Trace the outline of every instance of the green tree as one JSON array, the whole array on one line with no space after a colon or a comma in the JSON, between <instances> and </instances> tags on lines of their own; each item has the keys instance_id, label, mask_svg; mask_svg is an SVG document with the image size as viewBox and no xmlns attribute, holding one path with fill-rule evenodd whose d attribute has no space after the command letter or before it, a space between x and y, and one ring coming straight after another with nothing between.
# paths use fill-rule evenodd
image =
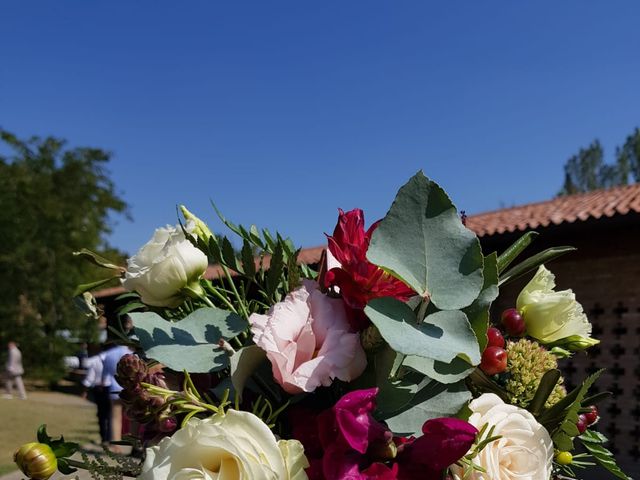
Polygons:
<instances>
[{"instance_id":1,"label":"green tree","mask_svg":"<svg viewBox=\"0 0 640 480\"><path fill-rule=\"evenodd\" d=\"M587 192L598 189L627 185L632 178L636 181L640 181L640 129L636 128L632 134L628 136L623 146L616 148L615 162L611 164L605 163L603 147L599 141L595 139L587 148L581 148L577 154L569 158L564 167L565 177L564 184L558 195L567 195Z\"/></svg>"},{"instance_id":2,"label":"green tree","mask_svg":"<svg viewBox=\"0 0 640 480\"><path fill-rule=\"evenodd\" d=\"M97 148L66 148L63 140L51 137L22 140L7 131L0 129L0 246L0 344L15 338L21 345L27 371L43 373L50 377L60 372L61 358L71 348L59 334L68 330L74 338L89 339L96 326L74 308L72 297L75 287L91 278L100 278L94 266L73 256L72 252L85 247L115 258L123 256L108 245L107 236L110 232L114 218L119 215L128 216L128 206L118 194L106 168L111 154Z\"/></svg>"},{"instance_id":3,"label":"green tree","mask_svg":"<svg viewBox=\"0 0 640 480\"><path fill-rule=\"evenodd\" d=\"M635 182L640 182L640 128L636 128L631 135L627 137L623 146L616 149L616 157L623 173L634 178Z\"/></svg>"}]
</instances>

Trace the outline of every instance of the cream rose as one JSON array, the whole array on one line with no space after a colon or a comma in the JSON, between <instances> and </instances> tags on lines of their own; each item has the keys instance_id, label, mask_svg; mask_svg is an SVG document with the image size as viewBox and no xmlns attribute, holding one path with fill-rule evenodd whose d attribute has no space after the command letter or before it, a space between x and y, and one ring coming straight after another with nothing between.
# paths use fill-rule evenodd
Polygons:
<instances>
[{"instance_id":1,"label":"cream rose","mask_svg":"<svg viewBox=\"0 0 640 480\"><path fill-rule=\"evenodd\" d=\"M301 444L295 440L277 440L269 428L256 416L249 412L229 410L225 413L204 420L193 418L172 436L164 438L157 446L147 449L147 454L139 480L185 480L189 479L224 480L303 480L308 478L304 469L309 466Z\"/></svg>"},{"instance_id":2,"label":"cream rose","mask_svg":"<svg viewBox=\"0 0 640 480\"><path fill-rule=\"evenodd\" d=\"M490 427L495 427L493 434L502 436L487 445L473 461L487 472L485 473L477 472L465 478L469 480L549 480L552 471L553 443L547 430L539 424L530 412L510 404L505 404L496 394L484 394L469 404L469 408L473 412L468 421L479 430L486 424ZM451 470L457 480L463 479L463 468L454 465Z\"/></svg>"},{"instance_id":3,"label":"cream rose","mask_svg":"<svg viewBox=\"0 0 640 480\"><path fill-rule=\"evenodd\" d=\"M152 239L146 244L132 257L128 261L127 271L122 283L125 289L138 292L143 302L152 306L175 308L182 303L187 295L196 296L203 294L199 281L208 266L207 256L187 240L181 228L168 226L156 229Z\"/></svg>"},{"instance_id":4,"label":"cream rose","mask_svg":"<svg viewBox=\"0 0 640 480\"><path fill-rule=\"evenodd\" d=\"M592 328L586 316L580 303L578 303L572 290L555 291L555 276L541 264L532 280L523 289L517 299L517 308L520 312L525 322L527 334L545 344L551 344L563 346L572 350L579 350L595 345L598 341L590 338Z\"/></svg>"}]
</instances>

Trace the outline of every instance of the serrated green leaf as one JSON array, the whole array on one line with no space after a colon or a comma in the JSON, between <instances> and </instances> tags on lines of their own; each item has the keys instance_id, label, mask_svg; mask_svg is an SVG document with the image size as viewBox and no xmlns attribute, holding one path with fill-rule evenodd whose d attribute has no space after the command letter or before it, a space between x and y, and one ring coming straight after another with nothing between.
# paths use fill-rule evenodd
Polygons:
<instances>
[{"instance_id":1,"label":"serrated green leaf","mask_svg":"<svg viewBox=\"0 0 640 480\"><path fill-rule=\"evenodd\" d=\"M476 336L479 344L480 351L484 351L487 344L487 331L489 327L490 313L490 308L492 303L497 297L499 293L498 286L497 259L496 254L492 253L484 258L483 277L483 286L479 295L472 304L463 309Z\"/></svg>"},{"instance_id":2,"label":"serrated green leaf","mask_svg":"<svg viewBox=\"0 0 640 480\"><path fill-rule=\"evenodd\" d=\"M576 247L566 246L560 247L553 247L545 250L523 261L500 276L499 286L501 286L537 268L541 265L549 262L565 254L576 250Z\"/></svg>"},{"instance_id":3,"label":"serrated green leaf","mask_svg":"<svg viewBox=\"0 0 640 480\"><path fill-rule=\"evenodd\" d=\"M455 310L468 306L479 296L483 283L483 258L479 242L475 234L463 225L453 204L442 188L419 172L399 190L390 209L373 234L367 254L368 259L404 281L423 297L429 296L434 305L443 310Z\"/></svg>"},{"instance_id":4,"label":"serrated green leaf","mask_svg":"<svg viewBox=\"0 0 640 480\"><path fill-rule=\"evenodd\" d=\"M186 370L192 373L204 373L216 371L229 366L229 357L218 344L221 339L227 340L236 336L247 327L247 322L237 315L231 312L214 308L200 308L178 322L169 322L153 312L135 312L130 314L137 335L143 348L149 357L154 359L172 369L178 371Z\"/></svg>"},{"instance_id":5,"label":"serrated green leaf","mask_svg":"<svg viewBox=\"0 0 640 480\"><path fill-rule=\"evenodd\" d=\"M252 278L255 276L256 270L255 265L255 261L252 248L247 240L245 240L242 247L241 254L242 262L242 266L245 276Z\"/></svg>"},{"instance_id":6,"label":"serrated green leaf","mask_svg":"<svg viewBox=\"0 0 640 480\"><path fill-rule=\"evenodd\" d=\"M526 249L539 234L533 230L523 235L511 245L498 257L497 261L498 273L502 272Z\"/></svg>"},{"instance_id":7,"label":"serrated green leaf","mask_svg":"<svg viewBox=\"0 0 640 480\"><path fill-rule=\"evenodd\" d=\"M284 268L283 249L282 245L279 241L275 246L275 248L270 260L269 270L267 271L266 280L266 292L269 298L273 298L281 282L281 278Z\"/></svg>"},{"instance_id":8,"label":"serrated green leaf","mask_svg":"<svg viewBox=\"0 0 640 480\"><path fill-rule=\"evenodd\" d=\"M480 361L480 354L477 340L464 312L458 310L446 311L438 311L426 316L423 322L419 323L412 309L403 302L387 297L372 300L365 308L365 313L378 329L381 335L395 351L407 355L416 355L448 363L452 362L457 355L463 355L472 363L477 365Z\"/></svg>"},{"instance_id":9,"label":"serrated green leaf","mask_svg":"<svg viewBox=\"0 0 640 480\"><path fill-rule=\"evenodd\" d=\"M119 310L118 308L117 312L119 315L123 315L127 314L136 310L146 309L146 307L143 303L139 302L132 302L122 306Z\"/></svg>"},{"instance_id":10,"label":"serrated green leaf","mask_svg":"<svg viewBox=\"0 0 640 480\"><path fill-rule=\"evenodd\" d=\"M244 273L238 262L234 249L230 241L227 237L223 237L222 242L222 253L224 264L233 270L239 273Z\"/></svg>"},{"instance_id":11,"label":"serrated green leaf","mask_svg":"<svg viewBox=\"0 0 640 480\"><path fill-rule=\"evenodd\" d=\"M614 454L601 445L608 439L594 430L586 430L579 438L582 444L588 452L598 464L604 468L616 477L625 480L632 480L616 465Z\"/></svg>"}]
</instances>

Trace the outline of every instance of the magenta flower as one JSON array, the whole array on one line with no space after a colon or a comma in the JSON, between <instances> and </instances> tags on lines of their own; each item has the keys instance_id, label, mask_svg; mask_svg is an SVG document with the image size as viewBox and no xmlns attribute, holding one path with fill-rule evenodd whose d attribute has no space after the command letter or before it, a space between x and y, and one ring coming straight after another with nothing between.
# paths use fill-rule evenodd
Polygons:
<instances>
[{"instance_id":1,"label":"magenta flower","mask_svg":"<svg viewBox=\"0 0 640 480\"><path fill-rule=\"evenodd\" d=\"M299 438L311 455L310 460L312 467L306 471L312 479L340 480L412 480L418 478L428 480L440 480L444 470L464 456L476 439L477 429L466 421L453 418L442 418L429 420L422 426L423 435L418 438L394 438L392 432L372 415L376 407L377 388L348 392L331 409L321 412L316 418L318 435L305 429L299 432L303 438ZM296 431L294 427L294 437L298 438Z\"/></svg>"}]
</instances>

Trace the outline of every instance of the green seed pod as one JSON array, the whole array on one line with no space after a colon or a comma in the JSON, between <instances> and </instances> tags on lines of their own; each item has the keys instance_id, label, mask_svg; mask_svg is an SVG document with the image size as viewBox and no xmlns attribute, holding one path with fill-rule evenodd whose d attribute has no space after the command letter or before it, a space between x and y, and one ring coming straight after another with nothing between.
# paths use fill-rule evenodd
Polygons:
<instances>
[{"instance_id":1,"label":"green seed pod","mask_svg":"<svg viewBox=\"0 0 640 480\"><path fill-rule=\"evenodd\" d=\"M22 445L14 454L14 461L25 475L29 478L35 480L46 480L56 472L57 468L57 459L51 448L45 444L34 442Z\"/></svg>"}]
</instances>

